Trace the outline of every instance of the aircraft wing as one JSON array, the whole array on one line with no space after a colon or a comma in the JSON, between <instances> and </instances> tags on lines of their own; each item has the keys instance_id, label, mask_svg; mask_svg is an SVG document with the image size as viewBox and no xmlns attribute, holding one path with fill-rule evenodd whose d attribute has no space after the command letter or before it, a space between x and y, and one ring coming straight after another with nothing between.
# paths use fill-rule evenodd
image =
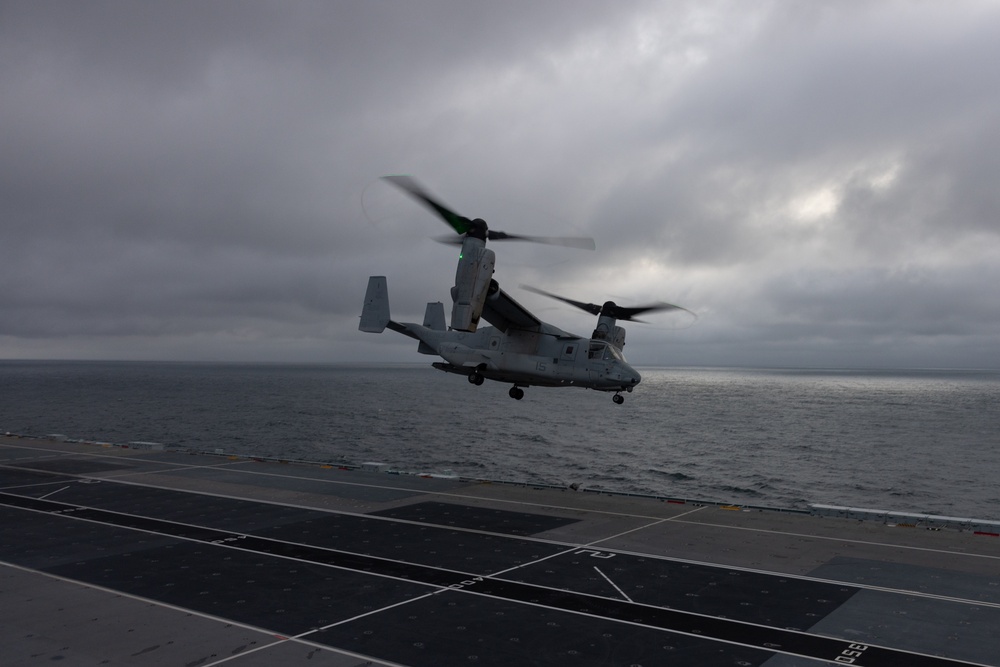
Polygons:
<instances>
[{"instance_id":1,"label":"aircraft wing","mask_svg":"<svg viewBox=\"0 0 1000 667\"><path fill-rule=\"evenodd\" d=\"M500 288L496 293L487 297L482 312L482 318L505 333L509 328L522 329L538 329L542 322Z\"/></svg>"}]
</instances>

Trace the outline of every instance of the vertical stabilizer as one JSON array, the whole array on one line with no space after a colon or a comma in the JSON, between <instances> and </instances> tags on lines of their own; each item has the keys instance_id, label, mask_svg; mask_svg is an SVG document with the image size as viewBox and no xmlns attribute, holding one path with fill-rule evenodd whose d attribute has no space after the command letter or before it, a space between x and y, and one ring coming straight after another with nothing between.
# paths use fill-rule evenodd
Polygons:
<instances>
[{"instance_id":1,"label":"vertical stabilizer","mask_svg":"<svg viewBox=\"0 0 1000 667\"><path fill-rule=\"evenodd\" d=\"M381 333L389 323L390 317L389 304L387 290L387 280L385 276L370 276L359 327L360 332Z\"/></svg>"},{"instance_id":2,"label":"vertical stabilizer","mask_svg":"<svg viewBox=\"0 0 1000 667\"><path fill-rule=\"evenodd\" d=\"M445 317L444 310L442 302L429 302L426 307L423 326L438 331L445 331L447 327Z\"/></svg>"},{"instance_id":3,"label":"vertical stabilizer","mask_svg":"<svg viewBox=\"0 0 1000 667\"><path fill-rule=\"evenodd\" d=\"M423 326L434 331L447 331L443 302L431 302L427 304L424 317ZM434 355L440 354L437 349L422 340L418 348L418 352L423 354Z\"/></svg>"}]
</instances>

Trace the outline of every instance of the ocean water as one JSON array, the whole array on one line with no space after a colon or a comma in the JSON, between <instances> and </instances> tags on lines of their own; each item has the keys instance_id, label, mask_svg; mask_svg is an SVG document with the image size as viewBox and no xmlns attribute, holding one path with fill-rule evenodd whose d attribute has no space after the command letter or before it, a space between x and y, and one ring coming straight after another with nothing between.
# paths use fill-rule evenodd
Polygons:
<instances>
[{"instance_id":1,"label":"ocean water","mask_svg":"<svg viewBox=\"0 0 1000 667\"><path fill-rule=\"evenodd\" d=\"M347 464L377 461L401 471L561 485L700 500L794 508L820 503L1000 520L1000 371L860 371L690 368L642 369L643 381L620 407L604 393L578 389L528 388L522 402L507 397L507 385L489 382L479 387L424 365L265 365L0 361L0 431L34 435L60 433L77 439L119 443L152 441L195 450Z\"/></svg>"}]
</instances>

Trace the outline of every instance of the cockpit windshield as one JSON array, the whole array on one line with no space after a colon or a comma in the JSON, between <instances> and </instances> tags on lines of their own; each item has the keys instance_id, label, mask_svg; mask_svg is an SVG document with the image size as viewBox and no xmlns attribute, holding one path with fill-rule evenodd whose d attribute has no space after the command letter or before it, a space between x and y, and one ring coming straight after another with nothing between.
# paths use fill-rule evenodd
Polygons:
<instances>
[{"instance_id":1,"label":"cockpit windshield","mask_svg":"<svg viewBox=\"0 0 1000 667\"><path fill-rule=\"evenodd\" d=\"M596 360L611 360L624 361L623 356L617 348L604 342L596 341L591 340L588 355L589 359Z\"/></svg>"}]
</instances>

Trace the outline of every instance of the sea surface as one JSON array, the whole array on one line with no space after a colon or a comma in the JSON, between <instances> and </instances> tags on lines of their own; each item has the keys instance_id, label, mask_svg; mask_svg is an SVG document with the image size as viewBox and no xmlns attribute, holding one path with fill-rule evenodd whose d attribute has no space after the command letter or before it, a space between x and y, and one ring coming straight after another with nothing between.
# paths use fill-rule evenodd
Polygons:
<instances>
[{"instance_id":1,"label":"sea surface","mask_svg":"<svg viewBox=\"0 0 1000 667\"><path fill-rule=\"evenodd\" d=\"M643 381L620 407L609 394L574 388L527 388L523 401L509 399L506 385L489 381L481 387L423 365L262 365L112 362L42 362L0 361L0 432L36 435L59 433L75 439L116 443L150 441L199 451L356 465L374 460L400 471L554 485L783 508L804 508L816 503L1000 520L1000 371L887 371L687 368L641 369Z\"/></svg>"}]
</instances>

